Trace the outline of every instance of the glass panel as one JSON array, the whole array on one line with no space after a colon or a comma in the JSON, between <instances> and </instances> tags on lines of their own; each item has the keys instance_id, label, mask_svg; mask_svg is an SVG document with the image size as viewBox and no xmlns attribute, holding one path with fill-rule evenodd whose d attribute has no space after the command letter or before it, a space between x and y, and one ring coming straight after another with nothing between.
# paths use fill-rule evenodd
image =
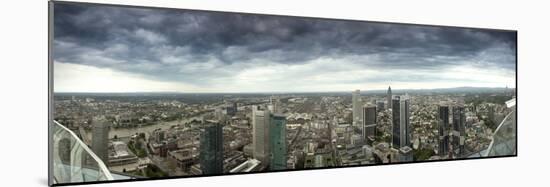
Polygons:
<instances>
[{"instance_id":1,"label":"glass panel","mask_svg":"<svg viewBox=\"0 0 550 187\"><path fill-rule=\"evenodd\" d=\"M54 121L53 126L53 155L52 155L54 171L54 180L58 183L83 182L92 181L113 180L113 177L105 165L73 132L60 124Z\"/></svg>"},{"instance_id":2,"label":"glass panel","mask_svg":"<svg viewBox=\"0 0 550 187\"><path fill-rule=\"evenodd\" d=\"M488 156L494 156L515 155L516 153L516 116L515 103L515 99L514 99L507 102L508 106L514 109L504 118L504 119L501 123L496 130L491 143L488 150Z\"/></svg>"}]
</instances>

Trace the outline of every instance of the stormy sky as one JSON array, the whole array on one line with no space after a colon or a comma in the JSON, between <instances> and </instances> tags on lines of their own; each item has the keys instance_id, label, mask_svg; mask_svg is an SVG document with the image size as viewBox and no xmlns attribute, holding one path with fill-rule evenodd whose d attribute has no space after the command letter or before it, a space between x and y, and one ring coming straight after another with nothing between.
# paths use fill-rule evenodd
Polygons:
<instances>
[{"instance_id":1,"label":"stormy sky","mask_svg":"<svg viewBox=\"0 0 550 187\"><path fill-rule=\"evenodd\" d=\"M515 33L502 31L450 28L333 20L195 11L67 4L57 3L54 8L54 36L53 45L54 67L54 92L161 92L165 91L188 92L297 92L371 90L385 89L389 84L395 89L445 88L469 86L476 87L515 87Z\"/></svg>"}]
</instances>

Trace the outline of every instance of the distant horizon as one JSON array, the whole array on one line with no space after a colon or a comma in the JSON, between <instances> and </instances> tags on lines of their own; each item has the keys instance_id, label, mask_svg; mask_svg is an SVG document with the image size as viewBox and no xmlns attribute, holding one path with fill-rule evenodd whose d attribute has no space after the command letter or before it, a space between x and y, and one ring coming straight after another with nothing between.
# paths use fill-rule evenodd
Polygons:
<instances>
[{"instance_id":1,"label":"distant horizon","mask_svg":"<svg viewBox=\"0 0 550 187\"><path fill-rule=\"evenodd\" d=\"M293 92L256 92L193 92L171 91L146 91L124 92L66 92L52 92L55 94L69 94L74 93L79 94L83 93L100 94L109 94L113 93L113 94L136 93L145 93L143 94L152 93L157 93L164 94L162 93L170 94L174 93L175 94L237 94L241 93L246 94L281 94L304 93L343 93L352 92L358 90L362 93L377 92L387 92L388 89L365 90L359 89L355 89L355 90L343 91L305 91L299 92L301 91ZM440 90L463 89L515 89L515 87L479 87L463 86L461 87L457 87L435 88L431 88L409 89L396 89L392 88L392 92L413 91L421 91Z\"/></svg>"}]
</instances>

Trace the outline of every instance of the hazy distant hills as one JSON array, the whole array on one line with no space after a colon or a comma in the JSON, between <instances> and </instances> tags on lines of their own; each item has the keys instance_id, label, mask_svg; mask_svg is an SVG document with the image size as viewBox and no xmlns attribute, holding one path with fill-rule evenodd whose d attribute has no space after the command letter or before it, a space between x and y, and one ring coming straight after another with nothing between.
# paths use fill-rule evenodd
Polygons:
<instances>
[{"instance_id":1,"label":"hazy distant hills","mask_svg":"<svg viewBox=\"0 0 550 187\"><path fill-rule=\"evenodd\" d=\"M393 89L392 87L392 93L396 94L411 93L409 94L422 93L495 93L512 92L515 88L490 87L489 87L457 87L453 88L447 88L425 89ZM371 91L368 90L364 91L360 91L363 93L369 93L376 94L385 93L388 91L386 90L373 90Z\"/></svg>"}]
</instances>

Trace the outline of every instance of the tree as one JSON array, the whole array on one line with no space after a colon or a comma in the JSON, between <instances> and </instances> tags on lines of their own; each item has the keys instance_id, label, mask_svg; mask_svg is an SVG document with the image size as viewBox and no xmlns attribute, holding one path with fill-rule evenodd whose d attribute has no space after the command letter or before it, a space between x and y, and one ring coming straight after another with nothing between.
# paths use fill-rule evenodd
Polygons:
<instances>
[{"instance_id":1,"label":"tree","mask_svg":"<svg viewBox=\"0 0 550 187\"><path fill-rule=\"evenodd\" d=\"M140 138L144 140L145 140L145 133L139 133L138 137L139 135L139 139Z\"/></svg>"},{"instance_id":2,"label":"tree","mask_svg":"<svg viewBox=\"0 0 550 187\"><path fill-rule=\"evenodd\" d=\"M428 159L432 156L434 155L434 151L430 149L418 149L413 151L415 161L427 160Z\"/></svg>"},{"instance_id":3,"label":"tree","mask_svg":"<svg viewBox=\"0 0 550 187\"><path fill-rule=\"evenodd\" d=\"M134 145L136 146L133 146L137 149L141 149L142 147L142 142L138 140L139 141L136 141Z\"/></svg>"}]
</instances>

